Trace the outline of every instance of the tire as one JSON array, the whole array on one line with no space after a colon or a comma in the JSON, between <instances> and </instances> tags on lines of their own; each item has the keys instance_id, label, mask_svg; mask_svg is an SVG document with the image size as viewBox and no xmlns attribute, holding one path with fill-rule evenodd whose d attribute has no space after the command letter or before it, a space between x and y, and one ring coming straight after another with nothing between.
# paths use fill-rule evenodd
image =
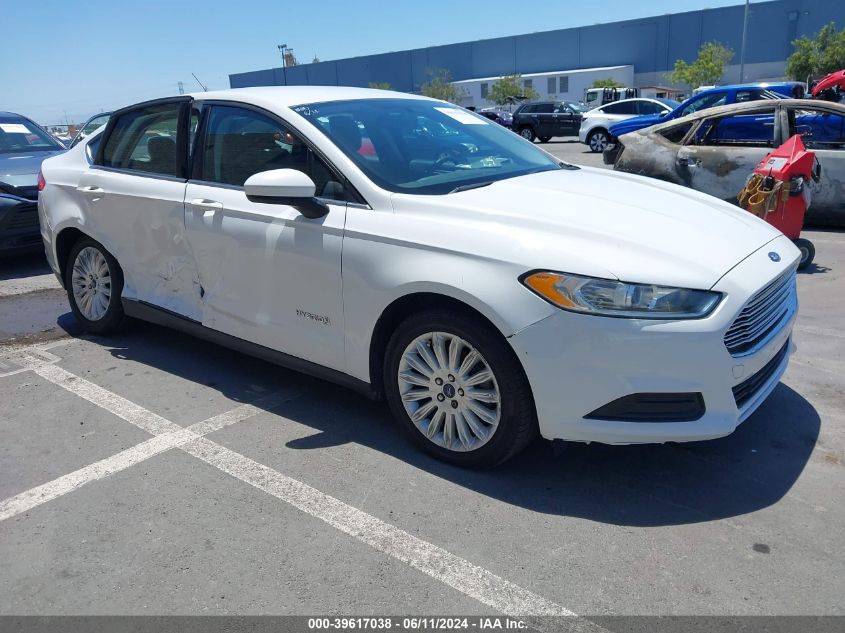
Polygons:
<instances>
[{"instance_id":1,"label":"tire","mask_svg":"<svg viewBox=\"0 0 845 633\"><path fill-rule=\"evenodd\" d=\"M544 137L539 137L540 142L543 143L548 143L551 139L553 137L546 136L542 136Z\"/></svg>"},{"instance_id":2,"label":"tire","mask_svg":"<svg viewBox=\"0 0 845 633\"><path fill-rule=\"evenodd\" d=\"M803 238L799 238L794 241L795 246L798 247L801 252L801 259L797 270L804 270L808 268L813 261L815 256L815 248L811 241Z\"/></svg>"},{"instance_id":3,"label":"tire","mask_svg":"<svg viewBox=\"0 0 845 633\"><path fill-rule=\"evenodd\" d=\"M113 256L99 243L88 237L82 237L74 245L69 254L65 272L65 283L72 312L84 330L94 334L106 334L118 331L124 320L124 313L121 302L123 283L122 270Z\"/></svg>"},{"instance_id":4,"label":"tire","mask_svg":"<svg viewBox=\"0 0 845 633\"><path fill-rule=\"evenodd\" d=\"M501 464L525 448L538 435L533 397L522 367L500 333L477 319L459 312L435 309L419 312L401 323L390 338L384 358L384 378L386 398L394 418L419 448L438 459L463 467L488 468ZM417 411L425 411L416 423L410 416ZM468 360L474 351L477 355L474 363ZM471 393L476 394L484 400L473 399Z\"/></svg>"},{"instance_id":5,"label":"tire","mask_svg":"<svg viewBox=\"0 0 845 633\"><path fill-rule=\"evenodd\" d=\"M536 137L533 128L527 126L520 129L519 133L521 137L533 143Z\"/></svg>"},{"instance_id":6,"label":"tire","mask_svg":"<svg viewBox=\"0 0 845 633\"><path fill-rule=\"evenodd\" d=\"M603 153L610 143L610 137L609 133L602 129L597 129L590 133L587 139L587 143L593 153Z\"/></svg>"}]
</instances>

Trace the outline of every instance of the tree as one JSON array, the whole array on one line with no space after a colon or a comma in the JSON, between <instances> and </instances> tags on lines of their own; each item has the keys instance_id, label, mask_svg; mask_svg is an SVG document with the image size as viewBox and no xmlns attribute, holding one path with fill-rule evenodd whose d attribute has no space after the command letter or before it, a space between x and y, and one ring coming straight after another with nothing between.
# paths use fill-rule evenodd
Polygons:
<instances>
[{"instance_id":1,"label":"tree","mask_svg":"<svg viewBox=\"0 0 845 633\"><path fill-rule=\"evenodd\" d=\"M607 78L605 79L598 79L594 81L591 87L594 88L619 88L624 87L624 84L612 78Z\"/></svg>"},{"instance_id":2,"label":"tree","mask_svg":"<svg viewBox=\"0 0 845 633\"><path fill-rule=\"evenodd\" d=\"M734 55L732 50L717 42L707 42L700 48L697 59L690 64L682 59L676 60L674 70L666 76L672 84L685 84L693 88L705 85L717 84L721 79L726 65L730 62Z\"/></svg>"},{"instance_id":3,"label":"tree","mask_svg":"<svg viewBox=\"0 0 845 633\"><path fill-rule=\"evenodd\" d=\"M429 80L421 85L421 90L422 94L428 97L456 103L464 96L465 91L459 89L451 83L452 79L451 73L447 69L439 68L429 68L425 70Z\"/></svg>"},{"instance_id":4,"label":"tree","mask_svg":"<svg viewBox=\"0 0 845 633\"><path fill-rule=\"evenodd\" d=\"M369 82L368 87L372 89L390 90L393 88L389 82Z\"/></svg>"},{"instance_id":5,"label":"tree","mask_svg":"<svg viewBox=\"0 0 845 633\"><path fill-rule=\"evenodd\" d=\"M504 105L512 102L518 98L525 98L531 100L539 98L539 94L531 87L526 87L521 84L521 75L515 74L501 77L489 88L487 99L498 105Z\"/></svg>"},{"instance_id":6,"label":"tree","mask_svg":"<svg viewBox=\"0 0 845 633\"><path fill-rule=\"evenodd\" d=\"M818 79L829 73L845 68L845 29L837 31L835 23L830 22L811 38L804 36L792 42L794 51L787 60L786 67L786 74L795 80L805 81L810 77Z\"/></svg>"}]
</instances>

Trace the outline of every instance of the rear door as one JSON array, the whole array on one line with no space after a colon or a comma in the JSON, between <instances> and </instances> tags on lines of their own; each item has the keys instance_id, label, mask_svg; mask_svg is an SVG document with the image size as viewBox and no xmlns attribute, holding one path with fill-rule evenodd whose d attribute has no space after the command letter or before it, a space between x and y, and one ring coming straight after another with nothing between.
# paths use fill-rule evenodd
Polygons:
<instances>
[{"instance_id":1,"label":"rear door","mask_svg":"<svg viewBox=\"0 0 845 633\"><path fill-rule=\"evenodd\" d=\"M185 220L189 245L196 258L202 295L202 324L208 327L333 369L344 370L341 253L348 193L346 182L294 129L273 114L244 104L220 102L204 104L203 120L195 154L192 178L187 186ZM288 204L249 201L242 188L249 175L273 169L296 169L307 173L315 182L317 196L329 207L327 216L310 220ZM344 122L353 133L359 129L353 121ZM363 138L359 130L356 140L360 150Z\"/></svg>"},{"instance_id":2,"label":"rear door","mask_svg":"<svg viewBox=\"0 0 845 633\"><path fill-rule=\"evenodd\" d=\"M196 265L185 238L184 199L187 177L188 149L190 142L191 101L188 96L140 104L114 113L98 147L94 163L80 178L76 192L84 209L87 230L116 257L124 272L124 297L141 301L193 318L199 318L200 300Z\"/></svg>"},{"instance_id":3,"label":"rear door","mask_svg":"<svg viewBox=\"0 0 845 633\"><path fill-rule=\"evenodd\" d=\"M787 106L787 137L799 133L807 149L814 151L821 167L820 181L812 186L811 204L808 213L812 217L827 220L837 220L840 224L845 215L845 115L839 107L826 107L822 102L817 105Z\"/></svg>"}]
</instances>

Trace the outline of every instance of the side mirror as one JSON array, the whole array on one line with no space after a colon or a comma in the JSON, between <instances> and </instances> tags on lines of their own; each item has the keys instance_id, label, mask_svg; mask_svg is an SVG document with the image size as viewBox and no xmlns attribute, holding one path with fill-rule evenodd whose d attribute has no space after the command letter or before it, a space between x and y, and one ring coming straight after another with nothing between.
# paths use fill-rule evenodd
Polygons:
<instances>
[{"instance_id":1,"label":"side mirror","mask_svg":"<svg viewBox=\"0 0 845 633\"><path fill-rule=\"evenodd\" d=\"M249 177L244 184L245 193L248 200L258 203L287 205L295 208L304 216L310 219L315 219L325 216L329 210L327 206L315 198L316 185L308 175L300 171L292 169L278 169L256 173Z\"/></svg>"}]
</instances>

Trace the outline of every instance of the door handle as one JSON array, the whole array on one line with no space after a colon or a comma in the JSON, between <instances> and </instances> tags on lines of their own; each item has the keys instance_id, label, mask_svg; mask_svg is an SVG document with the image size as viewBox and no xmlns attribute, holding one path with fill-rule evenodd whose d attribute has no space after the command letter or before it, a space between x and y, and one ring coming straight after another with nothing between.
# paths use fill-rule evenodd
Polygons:
<instances>
[{"instance_id":1,"label":"door handle","mask_svg":"<svg viewBox=\"0 0 845 633\"><path fill-rule=\"evenodd\" d=\"M102 188L95 186L84 186L77 189L80 191L87 194L102 194L105 192Z\"/></svg>"},{"instance_id":2,"label":"door handle","mask_svg":"<svg viewBox=\"0 0 845 633\"><path fill-rule=\"evenodd\" d=\"M213 211L214 210L223 209L223 204L217 201L199 198L200 199L193 199L188 203L189 205L201 208L205 210Z\"/></svg>"},{"instance_id":3,"label":"door handle","mask_svg":"<svg viewBox=\"0 0 845 633\"><path fill-rule=\"evenodd\" d=\"M688 167L695 167L700 166L701 163L700 159L695 159L691 160L685 157L678 158L679 166Z\"/></svg>"}]
</instances>

